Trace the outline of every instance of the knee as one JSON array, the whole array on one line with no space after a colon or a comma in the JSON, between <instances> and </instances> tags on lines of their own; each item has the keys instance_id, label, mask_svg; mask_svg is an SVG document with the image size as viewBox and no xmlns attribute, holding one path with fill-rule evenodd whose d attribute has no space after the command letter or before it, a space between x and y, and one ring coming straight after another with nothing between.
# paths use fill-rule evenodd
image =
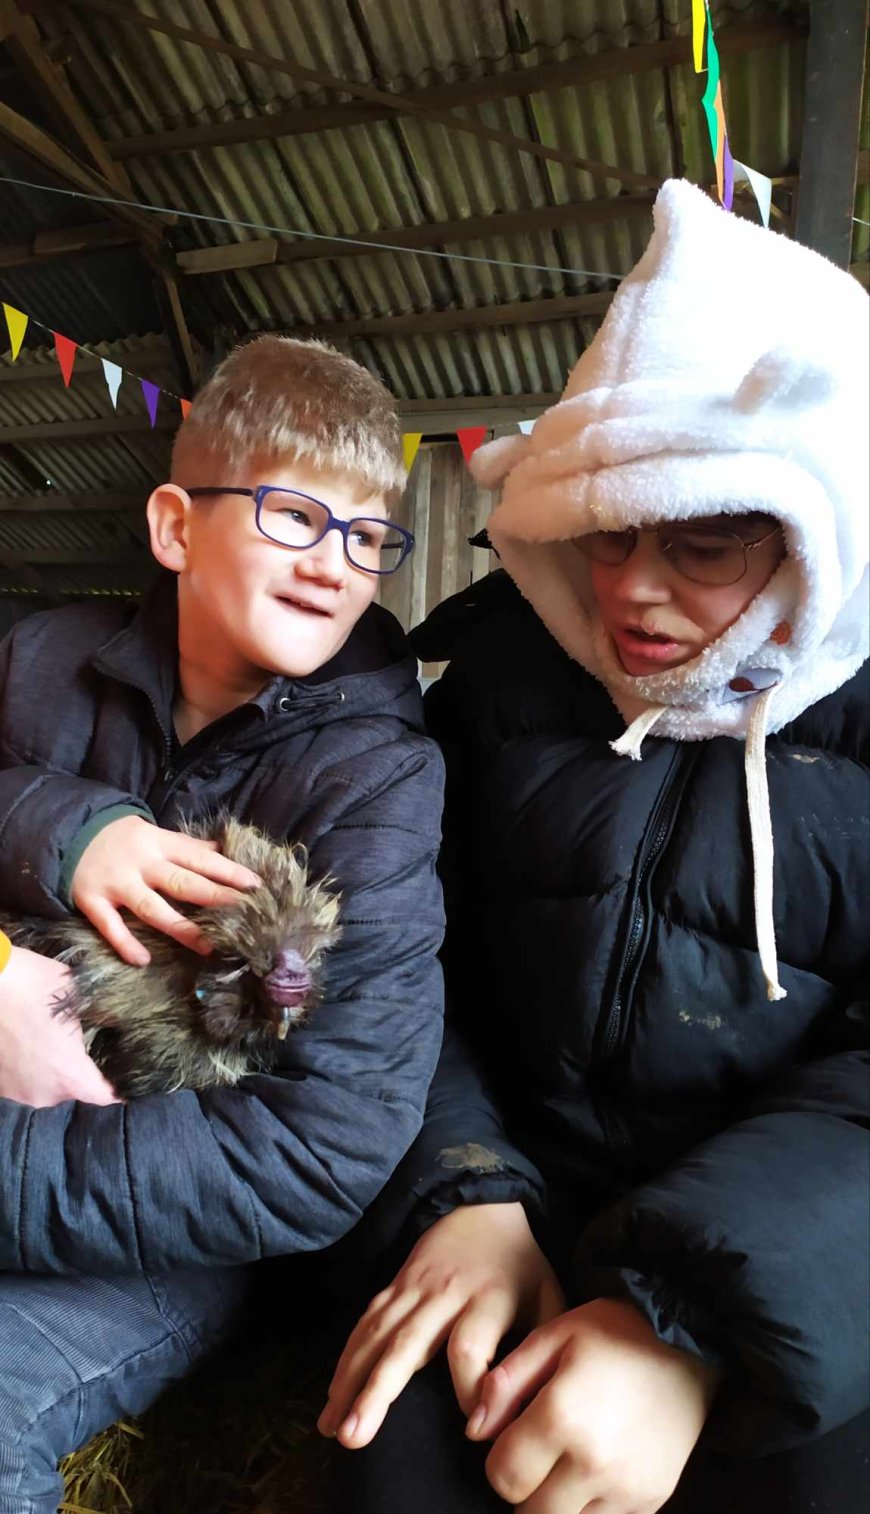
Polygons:
<instances>
[{"instance_id":1,"label":"knee","mask_svg":"<svg viewBox=\"0 0 870 1514\"><path fill-rule=\"evenodd\" d=\"M0 1307L0 1339L4 1342L0 1357L0 1514L54 1514L62 1495L62 1480L57 1469L59 1458L74 1446L79 1407L78 1383L64 1362L56 1362L55 1352L42 1337L23 1339L21 1316L10 1321L6 1316L11 1312Z\"/></svg>"},{"instance_id":2,"label":"knee","mask_svg":"<svg viewBox=\"0 0 870 1514\"><path fill-rule=\"evenodd\" d=\"M52 1437L41 1416L29 1421L25 1416L17 1426L6 1417L0 1425L0 1514L55 1514L63 1494L63 1481L58 1469L58 1454L52 1443Z\"/></svg>"}]
</instances>

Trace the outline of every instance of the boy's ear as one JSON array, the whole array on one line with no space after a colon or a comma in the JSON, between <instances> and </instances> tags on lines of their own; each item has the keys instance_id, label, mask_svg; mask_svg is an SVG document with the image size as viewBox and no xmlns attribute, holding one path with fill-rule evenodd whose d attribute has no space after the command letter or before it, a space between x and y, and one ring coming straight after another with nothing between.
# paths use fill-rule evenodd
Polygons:
<instances>
[{"instance_id":1,"label":"boy's ear","mask_svg":"<svg viewBox=\"0 0 870 1514\"><path fill-rule=\"evenodd\" d=\"M161 565L176 573L183 571L187 562L189 516L192 506L189 495L180 486L170 483L160 484L152 493L147 504L147 514L152 554Z\"/></svg>"}]
</instances>

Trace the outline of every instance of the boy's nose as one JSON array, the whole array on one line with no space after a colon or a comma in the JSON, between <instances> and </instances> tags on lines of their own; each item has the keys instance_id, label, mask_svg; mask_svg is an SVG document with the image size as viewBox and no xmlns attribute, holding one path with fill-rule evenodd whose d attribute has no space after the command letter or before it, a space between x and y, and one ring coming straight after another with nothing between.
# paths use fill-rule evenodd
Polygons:
<instances>
[{"instance_id":1,"label":"boy's nose","mask_svg":"<svg viewBox=\"0 0 870 1514\"><path fill-rule=\"evenodd\" d=\"M330 531L317 543L299 554L296 560L296 571L303 578L335 585L341 585L346 578L347 568L342 535L337 531Z\"/></svg>"}]
</instances>

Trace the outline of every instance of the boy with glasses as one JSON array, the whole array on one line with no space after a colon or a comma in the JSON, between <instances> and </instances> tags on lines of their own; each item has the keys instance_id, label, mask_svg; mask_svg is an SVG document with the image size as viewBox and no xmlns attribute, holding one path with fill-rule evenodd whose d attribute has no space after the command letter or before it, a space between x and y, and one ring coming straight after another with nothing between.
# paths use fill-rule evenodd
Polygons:
<instances>
[{"instance_id":1,"label":"boy with glasses","mask_svg":"<svg viewBox=\"0 0 870 1514\"><path fill-rule=\"evenodd\" d=\"M129 924L137 917L196 949L206 949L179 905L230 902L257 879L178 827L223 812L308 848L312 877L329 877L341 897L342 942L329 955L318 1013L281 1045L275 1070L231 1089L118 1102L86 1054L77 1028L50 1010L65 970L57 963L14 948L0 978L0 1462L1 1514L50 1514L61 1496L56 1460L119 1415L139 1411L226 1333L246 1290L251 1261L326 1248L355 1226L418 1130L440 1039L442 910L434 866L440 834L442 760L423 734L416 663L395 620L373 602L381 576L401 568L414 539L388 516L405 483L399 422L387 390L355 362L319 344L265 336L231 353L198 395L175 440L171 476L147 502L152 549L167 575L140 607L102 601L37 615L17 626L3 645L0 895L4 909L48 915L77 907L129 963L148 961Z\"/></svg>"}]
</instances>

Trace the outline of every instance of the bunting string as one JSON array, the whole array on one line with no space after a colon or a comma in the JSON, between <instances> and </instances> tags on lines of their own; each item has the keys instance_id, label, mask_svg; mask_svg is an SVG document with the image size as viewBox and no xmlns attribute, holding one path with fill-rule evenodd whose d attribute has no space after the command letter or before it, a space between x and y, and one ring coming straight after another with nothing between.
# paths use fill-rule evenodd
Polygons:
<instances>
[{"instance_id":1,"label":"bunting string","mask_svg":"<svg viewBox=\"0 0 870 1514\"><path fill-rule=\"evenodd\" d=\"M184 419L189 411L192 401L128 371L115 363L7 303L1 302L9 336L11 357L13 362L18 358L28 325L33 325L51 336L65 386L70 388L77 354L81 352L100 361L112 408L117 411L118 394L124 378L132 378L139 384L152 427L156 425L160 394L166 394L178 403Z\"/></svg>"},{"instance_id":2,"label":"bunting string","mask_svg":"<svg viewBox=\"0 0 870 1514\"><path fill-rule=\"evenodd\" d=\"M175 394L152 381L130 372L114 361L104 357L7 303L2 302L12 361L17 361L28 326L32 325L50 334L65 387L69 388L73 380L76 358L79 352L99 360L113 410L117 410L118 394L125 378L134 380L139 387L152 427L156 425L161 396L165 396L177 402L184 420L189 413L193 400ZM487 437L490 428L483 424L456 428L456 436L466 462ZM406 470L410 474L419 450L423 435L423 431L408 431L402 435L403 454ZM519 429L528 434L534 424L534 420L518 421Z\"/></svg>"}]
</instances>

